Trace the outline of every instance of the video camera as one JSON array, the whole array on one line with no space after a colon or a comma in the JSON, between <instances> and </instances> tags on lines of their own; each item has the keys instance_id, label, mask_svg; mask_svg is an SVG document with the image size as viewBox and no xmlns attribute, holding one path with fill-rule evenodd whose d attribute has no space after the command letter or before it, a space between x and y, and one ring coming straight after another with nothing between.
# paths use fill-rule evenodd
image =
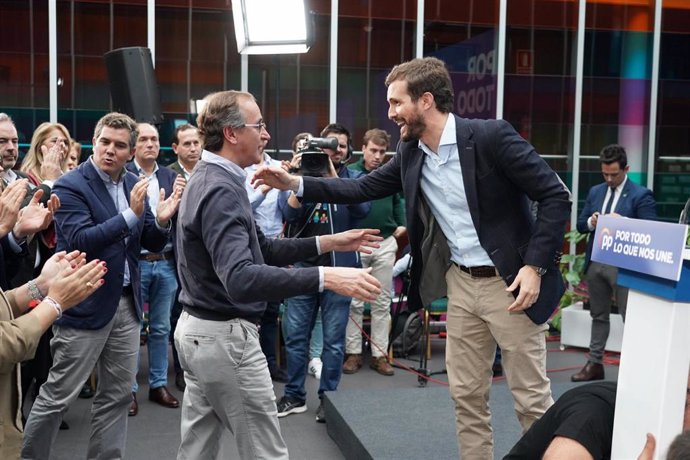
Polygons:
<instances>
[{"instance_id":1,"label":"video camera","mask_svg":"<svg viewBox=\"0 0 690 460\"><path fill-rule=\"evenodd\" d=\"M303 176L320 177L324 177L328 175L330 168L329 154L323 152L323 148L334 150L338 149L338 139L333 137L328 138L312 138L305 140L304 145L300 147L297 153L302 154L299 168L290 168L289 172Z\"/></svg>"}]
</instances>

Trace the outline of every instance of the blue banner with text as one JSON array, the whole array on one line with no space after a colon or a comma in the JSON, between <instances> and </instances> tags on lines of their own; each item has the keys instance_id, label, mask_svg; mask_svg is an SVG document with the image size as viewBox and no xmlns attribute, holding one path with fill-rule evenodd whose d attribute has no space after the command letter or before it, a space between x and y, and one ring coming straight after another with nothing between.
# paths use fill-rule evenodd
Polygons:
<instances>
[{"instance_id":1,"label":"blue banner with text","mask_svg":"<svg viewBox=\"0 0 690 460\"><path fill-rule=\"evenodd\" d=\"M598 218L592 249L591 260L601 263L631 270L642 273L675 281L679 281L687 232L687 226L678 224L626 218L607 215L603 215Z\"/></svg>"}]
</instances>

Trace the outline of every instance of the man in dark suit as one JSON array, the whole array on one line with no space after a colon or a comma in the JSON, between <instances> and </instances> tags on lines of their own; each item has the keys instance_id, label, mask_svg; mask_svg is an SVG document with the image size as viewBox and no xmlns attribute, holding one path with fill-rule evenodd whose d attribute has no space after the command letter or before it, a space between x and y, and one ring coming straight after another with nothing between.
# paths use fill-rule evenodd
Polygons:
<instances>
[{"instance_id":1,"label":"man in dark suit","mask_svg":"<svg viewBox=\"0 0 690 460\"><path fill-rule=\"evenodd\" d=\"M167 390L168 350L171 309L176 297L178 286L173 246L174 226L171 236L162 251L155 253L142 248L140 259L142 301L148 305L148 333L147 346L149 370L148 374L149 390L149 400L168 408L179 408L179 401ZM157 165L157 161L160 151L160 143L158 131L153 125L141 122L138 126L138 136L135 146L133 161L127 164L126 169L140 177L145 177L149 183L147 193L149 206L155 218L160 190L164 190L166 197L171 196L175 189L183 190L186 182L182 176L165 167ZM132 403L129 410L129 416L136 416L138 412L138 404L136 396L138 385L136 378L132 390Z\"/></svg>"},{"instance_id":2,"label":"man in dark suit","mask_svg":"<svg viewBox=\"0 0 690 460\"><path fill-rule=\"evenodd\" d=\"M503 363L521 425L525 431L553 402L545 367L545 322L557 305L565 287L557 266L570 207L570 192L543 159L505 121L461 119L453 114L453 88L445 63L435 58L416 59L396 66L387 77L389 118L399 125L402 139L395 156L386 164L357 180L298 178L278 169L260 168L254 182L301 192L305 200L321 199L341 203L378 199L402 191L406 200L406 216L413 261L408 302L412 308L422 308L441 296L448 296L446 365L456 413L456 429L463 460L494 458L488 401L496 343L503 349ZM530 199L540 204L536 221L530 211Z\"/></svg>"},{"instance_id":3,"label":"man in dark suit","mask_svg":"<svg viewBox=\"0 0 690 460\"><path fill-rule=\"evenodd\" d=\"M174 132L172 148L178 160L172 163L168 167L182 176L188 181L192 172L200 158L202 149L200 137L198 129L194 126L190 124L185 124L177 127Z\"/></svg>"},{"instance_id":4,"label":"man in dark suit","mask_svg":"<svg viewBox=\"0 0 690 460\"><path fill-rule=\"evenodd\" d=\"M96 124L93 141L93 157L56 181L54 189L62 204L55 216L57 239L56 251L77 249L88 253L88 258L101 260L108 268L103 287L62 316L53 328L54 337L51 343L54 359L47 382L42 386L28 418L21 458L48 459L62 416L78 393L97 362L99 384L93 402L88 458L123 458L127 431L127 410L130 403L139 346L139 327L142 315L139 268L139 257L142 245L151 251L160 251L167 241L171 218L179 205L179 192L166 199L160 195L155 219L149 208L146 198L148 181L126 171L125 164L131 157L137 135L136 122L126 115L110 112Z\"/></svg>"},{"instance_id":5,"label":"man in dark suit","mask_svg":"<svg viewBox=\"0 0 690 460\"><path fill-rule=\"evenodd\" d=\"M656 219L656 205L651 191L629 180L627 174L629 167L625 150L621 145L613 144L603 148L600 154L601 169L605 182L591 188L577 222L577 230L582 233L594 233L598 218L602 213L640 219ZM619 311L624 320L628 293L627 288L617 286L618 268L590 260L594 238L591 234L587 246L585 262L585 273L588 285L590 312L592 321L589 360L582 369L571 377L572 381L578 382L583 381L602 380L605 376L602 360L610 329L609 318L614 294Z\"/></svg>"}]
</instances>

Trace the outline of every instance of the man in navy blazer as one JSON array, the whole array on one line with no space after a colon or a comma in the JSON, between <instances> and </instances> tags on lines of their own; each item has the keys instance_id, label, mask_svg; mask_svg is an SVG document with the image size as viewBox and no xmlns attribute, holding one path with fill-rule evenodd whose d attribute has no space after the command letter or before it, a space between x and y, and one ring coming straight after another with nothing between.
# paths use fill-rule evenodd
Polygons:
<instances>
[{"instance_id":1,"label":"man in navy blazer","mask_svg":"<svg viewBox=\"0 0 690 460\"><path fill-rule=\"evenodd\" d=\"M651 191L629 180L627 174L629 167L625 150L621 145L613 144L603 148L600 154L601 169L605 182L591 188L577 222L577 230L582 233L593 233L596 228L598 216L602 214L609 214L639 219L656 219L656 205ZM604 379L605 374L602 362L606 343L609 335L610 325L609 319L614 293L619 311L624 319L627 301L628 289L617 286L617 268L590 260L594 238L591 234L586 249L585 270L588 287L590 310L592 322L589 359L584 368L570 378L574 382Z\"/></svg>"},{"instance_id":2,"label":"man in navy blazer","mask_svg":"<svg viewBox=\"0 0 690 460\"><path fill-rule=\"evenodd\" d=\"M131 400L131 388L134 380L139 346L139 327L142 316L142 305L140 292L139 255L142 246L154 251L160 251L168 239L171 218L179 206L180 194L176 193L167 199L160 195L156 219L148 207L146 196L148 181L126 171L125 164L131 157L137 135L136 122L126 115L111 112L97 122L93 140L93 155L76 169L62 176L55 184L53 191L60 198L61 206L55 215L57 242L56 251L85 251L89 260L98 259L107 264L108 272L104 278L105 286L63 315L53 328L54 336L51 344L55 359L47 381L42 387L26 424L22 458L45 459L49 457L63 414L78 395L83 384L97 363L99 384L93 402L90 439L86 456L90 458L123 458L127 428L127 409Z\"/></svg>"},{"instance_id":3,"label":"man in navy blazer","mask_svg":"<svg viewBox=\"0 0 690 460\"><path fill-rule=\"evenodd\" d=\"M498 120L467 120L453 115L453 87L444 62L432 57L414 60L395 66L386 79L388 88L389 118L399 125L402 139L392 160L358 180L299 178L273 168L259 168L254 182L297 191L306 200L322 199L336 204L378 199L402 191L405 197L407 222L413 261L408 302L412 308L422 308L438 298L448 295L446 364L456 412L456 428L462 459L494 458L488 398L492 377L492 367L497 342L503 352L503 362L520 423L525 431L554 403L545 369L545 324L565 289L558 267L570 202L570 193L554 171L508 123ZM537 218L530 211L530 201L538 203Z\"/></svg>"},{"instance_id":4,"label":"man in navy blazer","mask_svg":"<svg viewBox=\"0 0 690 460\"><path fill-rule=\"evenodd\" d=\"M175 227L173 217L173 228L171 236L162 251L154 252L143 249L139 257L141 276L141 293L143 302L148 304L148 336L147 345L149 369L148 375L149 391L148 399L165 407L174 408L179 407L179 401L167 389L168 352L171 324L170 318L178 287L176 268L173 246ZM175 189L183 190L186 180L167 167L159 166L157 162L160 151L159 131L152 125L147 123L139 123L138 128L138 136L135 146L134 159L126 165L126 169L140 177L145 177L150 181L147 194L151 211L155 214L160 190L164 190L166 197L171 196ZM128 414L135 417L138 413L138 404L136 396L138 385L136 378L132 389L132 401Z\"/></svg>"}]
</instances>

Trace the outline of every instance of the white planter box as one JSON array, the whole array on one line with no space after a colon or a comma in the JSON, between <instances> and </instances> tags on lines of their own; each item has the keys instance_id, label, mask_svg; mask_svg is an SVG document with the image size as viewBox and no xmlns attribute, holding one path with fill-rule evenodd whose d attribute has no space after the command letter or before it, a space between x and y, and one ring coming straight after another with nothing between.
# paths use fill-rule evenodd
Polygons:
<instances>
[{"instance_id":1,"label":"white planter box","mask_svg":"<svg viewBox=\"0 0 690 460\"><path fill-rule=\"evenodd\" d=\"M582 302L578 302L562 309L561 336L561 347L570 346L585 348L589 348L591 335L591 324L592 322L589 310L584 310ZM622 348L623 328L622 316L619 314L610 314L610 331L605 350L615 352L620 352Z\"/></svg>"}]
</instances>

